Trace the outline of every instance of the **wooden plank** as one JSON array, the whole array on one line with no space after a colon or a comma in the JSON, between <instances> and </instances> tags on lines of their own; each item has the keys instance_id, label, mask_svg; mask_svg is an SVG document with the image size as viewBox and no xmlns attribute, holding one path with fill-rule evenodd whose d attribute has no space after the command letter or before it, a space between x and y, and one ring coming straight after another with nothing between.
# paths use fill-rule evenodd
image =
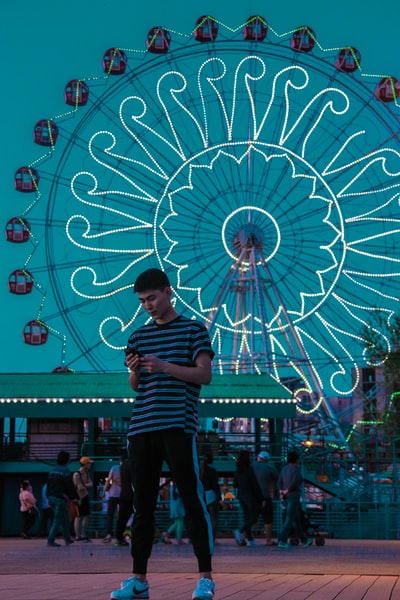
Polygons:
<instances>
[{"instance_id":1,"label":"wooden plank","mask_svg":"<svg viewBox=\"0 0 400 600\"><path fill-rule=\"evenodd\" d=\"M389 598L392 600L392 591L395 585L398 580L398 577L392 576L381 576L376 578L363 597L363 600L380 600L384 598Z\"/></svg>"},{"instance_id":2,"label":"wooden plank","mask_svg":"<svg viewBox=\"0 0 400 600\"><path fill-rule=\"evenodd\" d=\"M285 594L285 600L300 600L314 598L314 594L319 593L320 589L327 590L323 593L326 593L325 600L330 600L331 596L328 594L331 589L333 594L337 590L338 582L342 576L334 575L325 576L321 575L308 575L309 580L302 583L297 576L289 579L296 584L294 588ZM336 596L333 595L332 598Z\"/></svg>"},{"instance_id":3,"label":"wooden plank","mask_svg":"<svg viewBox=\"0 0 400 600\"><path fill-rule=\"evenodd\" d=\"M283 579L280 584L268 592L268 600L278 600L285 597L285 600L300 600L314 598L314 595L319 593L320 589L329 590L330 585L334 591L338 586L337 581L341 576L331 574L329 575L311 575L280 575ZM335 596L330 596L327 592L323 600L329 600Z\"/></svg>"},{"instance_id":4,"label":"wooden plank","mask_svg":"<svg viewBox=\"0 0 400 600\"><path fill-rule=\"evenodd\" d=\"M309 580L309 576L300 575L296 577L296 583L290 582L286 576L281 574L267 574L259 575L253 574L245 576L242 574L239 578L239 584L235 590L230 590L224 581L222 583L223 590L220 598L221 588L218 575L216 578L217 584L217 588L216 599L221 600L228 597L235 600L244 600L248 598L252 600L264 600L267 596L269 600L275 600L281 598L286 598L287 591L292 589L294 585L297 586L301 582L305 582ZM298 599L303 600L303 598Z\"/></svg>"},{"instance_id":5,"label":"wooden plank","mask_svg":"<svg viewBox=\"0 0 400 600\"><path fill-rule=\"evenodd\" d=\"M320 585L316 591L309 596L309 600L330 600L332 597L336 600L359 600L364 597L363 594L373 582L376 577L369 576L365 577L361 577L357 575L339 575L327 585ZM367 580L363 585L362 582L366 579ZM378 599L383 600L383 598Z\"/></svg>"},{"instance_id":6,"label":"wooden plank","mask_svg":"<svg viewBox=\"0 0 400 600\"><path fill-rule=\"evenodd\" d=\"M393 587L392 594L391 592L390 600L400 600L400 578L398 577Z\"/></svg>"},{"instance_id":7,"label":"wooden plank","mask_svg":"<svg viewBox=\"0 0 400 600\"><path fill-rule=\"evenodd\" d=\"M361 576L355 577L352 583L341 592L338 596L336 600L357 600L364 599L364 595L368 590L374 583L379 576L370 576ZM379 600L384 600L384 597L380 597Z\"/></svg>"}]
</instances>

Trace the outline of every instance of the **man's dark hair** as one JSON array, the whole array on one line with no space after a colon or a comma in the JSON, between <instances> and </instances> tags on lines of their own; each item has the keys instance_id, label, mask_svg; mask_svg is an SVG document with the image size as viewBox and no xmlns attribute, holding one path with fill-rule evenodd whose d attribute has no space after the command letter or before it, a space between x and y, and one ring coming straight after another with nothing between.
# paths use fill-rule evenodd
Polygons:
<instances>
[{"instance_id":1,"label":"man's dark hair","mask_svg":"<svg viewBox=\"0 0 400 600\"><path fill-rule=\"evenodd\" d=\"M240 449L237 456L236 467L236 468L239 473L243 473L248 467L250 467L251 462L250 460L251 454L250 456L250 451L246 449Z\"/></svg>"},{"instance_id":2,"label":"man's dark hair","mask_svg":"<svg viewBox=\"0 0 400 600\"><path fill-rule=\"evenodd\" d=\"M287 457L287 462L292 464L296 463L299 459L300 457L297 451L289 451Z\"/></svg>"},{"instance_id":3,"label":"man's dark hair","mask_svg":"<svg viewBox=\"0 0 400 600\"><path fill-rule=\"evenodd\" d=\"M57 456L57 464L60 465L64 465L68 464L69 460L70 460L70 456L69 452L64 451L60 451Z\"/></svg>"},{"instance_id":4,"label":"man's dark hair","mask_svg":"<svg viewBox=\"0 0 400 600\"><path fill-rule=\"evenodd\" d=\"M134 293L147 291L148 290L162 290L166 287L170 286L169 280L166 274L162 270L155 268L150 268L139 275L136 280L134 286Z\"/></svg>"}]
</instances>

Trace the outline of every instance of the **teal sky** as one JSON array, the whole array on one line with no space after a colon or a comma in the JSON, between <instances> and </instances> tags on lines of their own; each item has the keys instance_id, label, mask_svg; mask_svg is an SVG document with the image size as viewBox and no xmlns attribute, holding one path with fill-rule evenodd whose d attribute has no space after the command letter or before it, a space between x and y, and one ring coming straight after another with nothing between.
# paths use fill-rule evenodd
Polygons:
<instances>
[{"instance_id":1,"label":"teal sky","mask_svg":"<svg viewBox=\"0 0 400 600\"><path fill-rule=\"evenodd\" d=\"M302 25L313 27L320 44L326 49L352 45L362 53L362 73L400 77L398 34L400 12L398 0L360 0L344 3L331 0L305 0L299 3L293 0L278 2L234 0L216 0L198 3L158 0L145 3L129 0L123 3L94 0L36 0L20 0L16 2L0 0L1 11L0 38L3 60L1 128L3 140L1 148L2 199L0 204L1 220L4 226L8 219L21 213L27 205L29 195L16 193L12 177L17 168L30 163L43 151L33 143L33 126L38 119L57 116L66 110L63 100L63 89L67 81L75 78L86 79L100 73L103 51L112 46L143 50L147 31L154 25L162 25L174 32L190 33L198 16L209 13L229 27L236 28L251 15L261 14L279 35ZM0 252L0 262L2 321L2 358L0 368L2 372L33 372L50 371L60 363L60 341L54 337L43 347L30 347L23 343L22 330L25 323L37 316L41 297L37 292L21 298L10 294L7 285L8 275L25 261L27 246L7 243L3 233ZM44 314L57 310L51 303L51 290L49 285ZM68 347L67 352L74 356L74 348ZM81 360L80 368L85 370L85 361Z\"/></svg>"}]
</instances>

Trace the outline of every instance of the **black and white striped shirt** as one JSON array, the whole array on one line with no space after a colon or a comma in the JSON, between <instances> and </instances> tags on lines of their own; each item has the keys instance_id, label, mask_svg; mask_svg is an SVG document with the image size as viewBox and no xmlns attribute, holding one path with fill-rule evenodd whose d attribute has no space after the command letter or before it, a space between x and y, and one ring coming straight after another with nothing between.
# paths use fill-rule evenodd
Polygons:
<instances>
[{"instance_id":1,"label":"black and white striped shirt","mask_svg":"<svg viewBox=\"0 0 400 600\"><path fill-rule=\"evenodd\" d=\"M197 384L189 383L176 379L165 373L148 373L142 369L140 374L139 383L129 427L128 438L136 434L151 431L176 427L180 428L189 433L196 433L198 424L197 403L201 386ZM202 351L208 352L212 359L214 355L207 329L202 323L180 316L166 324L159 325L155 321L140 328L131 335L127 345L143 355L154 355L165 361L188 367L194 366L197 355Z\"/></svg>"}]
</instances>

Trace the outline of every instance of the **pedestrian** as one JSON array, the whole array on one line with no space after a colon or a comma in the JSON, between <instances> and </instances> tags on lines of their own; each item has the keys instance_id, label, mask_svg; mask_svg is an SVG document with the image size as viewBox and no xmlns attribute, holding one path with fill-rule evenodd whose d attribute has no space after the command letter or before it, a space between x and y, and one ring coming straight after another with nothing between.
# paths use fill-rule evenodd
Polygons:
<instances>
[{"instance_id":1,"label":"pedestrian","mask_svg":"<svg viewBox=\"0 0 400 600\"><path fill-rule=\"evenodd\" d=\"M202 462L200 470L200 476L205 492L205 497L208 510L209 511L212 524L213 536L214 542L215 542L217 531L217 524L221 501L221 492L219 483L217 470L212 466L214 459L212 453L206 453Z\"/></svg>"},{"instance_id":2,"label":"pedestrian","mask_svg":"<svg viewBox=\"0 0 400 600\"><path fill-rule=\"evenodd\" d=\"M84 543L91 542L87 536L87 530L90 517L90 509L89 490L94 486L90 476L90 468L94 461L87 456L83 456L80 460L80 469L73 474L73 482L79 498L78 501L78 510L79 514L75 517L74 522L75 541Z\"/></svg>"},{"instance_id":3,"label":"pedestrian","mask_svg":"<svg viewBox=\"0 0 400 600\"><path fill-rule=\"evenodd\" d=\"M283 525L278 537L278 547L282 549L289 549L291 546L287 541L292 532L298 537L303 544L303 548L312 545L312 538L308 538L301 525L301 506L300 501L302 484L303 480L300 469L300 455L295 451L289 451L287 458L287 464L282 470L279 476L278 485L281 499L285 502L286 510Z\"/></svg>"},{"instance_id":4,"label":"pedestrian","mask_svg":"<svg viewBox=\"0 0 400 600\"><path fill-rule=\"evenodd\" d=\"M116 529L116 541L115 546L127 546L129 545L125 538L125 531L133 512L133 492L130 471L130 466L126 454L122 454L121 457L122 461L120 465L120 476L121 488Z\"/></svg>"},{"instance_id":5,"label":"pedestrian","mask_svg":"<svg viewBox=\"0 0 400 600\"><path fill-rule=\"evenodd\" d=\"M19 495L21 519L22 523L21 532L22 539L30 539L30 531L34 524L39 513L36 499L32 492L32 488L29 480L24 480L21 485Z\"/></svg>"},{"instance_id":6,"label":"pedestrian","mask_svg":"<svg viewBox=\"0 0 400 600\"><path fill-rule=\"evenodd\" d=\"M41 498L41 516L39 528L40 536L47 538L52 522L53 516L53 512L51 507L49 504L47 494L47 481L42 485Z\"/></svg>"},{"instance_id":7,"label":"pedestrian","mask_svg":"<svg viewBox=\"0 0 400 600\"><path fill-rule=\"evenodd\" d=\"M238 453L236 466L236 470L234 476L234 486L237 490L237 496L243 512L244 521L242 525L239 529L234 531L234 536L236 541L239 546L246 545L250 547L256 546L252 531L252 528L257 522L261 507L263 506L263 500L262 493L254 472L251 466L250 454L249 450L241 449Z\"/></svg>"},{"instance_id":8,"label":"pedestrian","mask_svg":"<svg viewBox=\"0 0 400 600\"><path fill-rule=\"evenodd\" d=\"M175 534L177 546L184 544L183 537L185 510L182 499L179 493L177 486L171 481L170 488L170 518L173 521L167 530L163 532L160 541L167 544L173 543L171 537Z\"/></svg>"},{"instance_id":9,"label":"pedestrian","mask_svg":"<svg viewBox=\"0 0 400 600\"><path fill-rule=\"evenodd\" d=\"M262 451L257 455L257 460L252 466L261 490L264 501L261 510L261 514L264 524L264 532L266 540L266 545L271 546L276 546L278 543L272 540L273 508L273 502L275 495L278 478L278 472L275 466L270 461L270 454L266 451Z\"/></svg>"},{"instance_id":10,"label":"pedestrian","mask_svg":"<svg viewBox=\"0 0 400 600\"><path fill-rule=\"evenodd\" d=\"M155 526L154 515L157 502L162 464L165 460L178 487L190 522L189 534L197 560L200 577L191 600L211 600L214 596L214 583L211 576L213 545L211 522L204 499L204 492L199 476L196 436L198 419L197 406L201 385L209 383L212 375L211 362L214 355L207 330L203 324L178 314L171 300L172 289L166 273L158 269L150 269L140 274L134 283L134 292L138 294L141 305L150 316L152 320L132 333L128 341L126 364L129 370L129 384L136 392L128 434L128 450L134 493L134 512L131 549L133 560L133 576L122 583L121 589L112 592L111 598L115 600L130 600L136 598L149 598L149 586L147 580L147 567L153 544Z\"/></svg>"},{"instance_id":11,"label":"pedestrian","mask_svg":"<svg viewBox=\"0 0 400 600\"><path fill-rule=\"evenodd\" d=\"M59 547L60 545L55 540L58 533L61 532L66 545L70 545L74 540L70 538L70 526L67 513L67 501L71 500L77 503L78 499L78 495L73 484L72 475L68 467L70 455L67 451L60 451L57 456L56 464L51 470L48 477L47 488L48 501L53 511L53 521L47 539L47 546L52 547Z\"/></svg>"},{"instance_id":12,"label":"pedestrian","mask_svg":"<svg viewBox=\"0 0 400 600\"><path fill-rule=\"evenodd\" d=\"M106 535L103 540L103 542L107 543L111 542L113 536L114 522L115 514L119 508L121 489L121 483L120 466L124 459L120 456L119 464L111 467L105 482L103 492L103 500L108 490L107 524L107 530Z\"/></svg>"}]
</instances>

